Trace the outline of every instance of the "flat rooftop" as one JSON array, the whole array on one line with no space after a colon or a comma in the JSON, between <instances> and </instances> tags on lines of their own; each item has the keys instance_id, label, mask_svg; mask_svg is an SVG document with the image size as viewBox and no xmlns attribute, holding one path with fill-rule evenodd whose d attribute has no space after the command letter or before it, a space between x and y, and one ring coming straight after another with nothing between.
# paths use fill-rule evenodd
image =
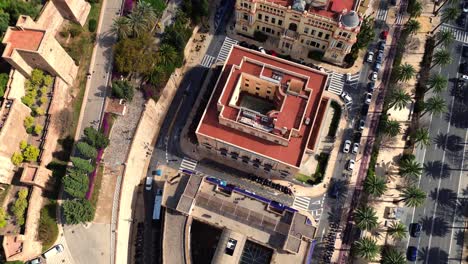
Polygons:
<instances>
[{"instance_id":1,"label":"flat rooftop","mask_svg":"<svg viewBox=\"0 0 468 264\"><path fill-rule=\"evenodd\" d=\"M327 78L327 74L305 66L238 46L233 46L199 126L197 133L243 148L264 156L281 161L292 166L299 167L312 130L320 127L322 119L316 117L324 114L325 108L319 107ZM288 145L286 146L269 141L257 136L220 124L219 118L223 117L229 120L237 121L244 110L232 105L232 99L238 93L239 87L245 79L253 76L266 82L270 82L271 86L277 86L271 100L278 105L278 111L272 111L266 116L262 116L261 122L272 119L268 127L272 135L283 137L288 140ZM304 119L310 119L310 125L304 125Z\"/></svg>"},{"instance_id":2,"label":"flat rooftop","mask_svg":"<svg viewBox=\"0 0 468 264\"><path fill-rule=\"evenodd\" d=\"M314 13L326 17L333 18L335 13L340 13L344 10L351 11L354 5L355 0L318 0L312 1L310 5L307 5L305 0L300 1L296 0L266 0L267 2L271 2L286 7L290 6L294 9L302 13L305 9L310 13ZM295 9L294 6L298 7ZM312 6L315 5L316 7Z\"/></svg>"},{"instance_id":3,"label":"flat rooftop","mask_svg":"<svg viewBox=\"0 0 468 264\"><path fill-rule=\"evenodd\" d=\"M37 51L46 32L40 30L26 29L22 29L11 27L7 30L3 41L7 46L2 56L10 57L14 49L18 49L30 51Z\"/></svg>"}]
</instances>

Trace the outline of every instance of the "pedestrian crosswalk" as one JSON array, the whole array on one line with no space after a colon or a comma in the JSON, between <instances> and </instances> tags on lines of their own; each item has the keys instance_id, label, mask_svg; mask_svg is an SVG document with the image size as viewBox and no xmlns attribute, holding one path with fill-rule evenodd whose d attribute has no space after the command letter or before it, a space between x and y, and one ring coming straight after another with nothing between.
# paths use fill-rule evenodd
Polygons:
<instances>
[{"instance_id":1,"label":"pedestrian crosswalk","mask_svg":"<svg viewBox=\"0 0 468 264\"><path fill-rule=\"evenodd\" d=\"M214 64L216 58L212 56L208 55L205 55L202 60L200 64L200 65L204 67L209 68Z\"/></svg>"},{"instance_id":2,"label":"pedestrian crosswalk","mask_svg":"<svg viewBox=\"0 0 468 264\"><path fill-rule=\"evenodd\" d=\"M444 31L447 30L452 32L455 39L457 41L465 43L468 43L468 32L465 32L461 30L445 25L441 25L443 26L440 26L440 31Z\"/></svg>"},{"instance_id":3,"label":"pedestrian crosswalk","mask_svg":"<svg viewBox=\"0 0 468 264\"><path fill-rule=\"evenodd\" d=\"M293 203L293 207L300 210L309 211L309 207L311 200L311 198L303 196L296 196Z\"/></svg>"},{"instance_id":4,"label":"pedestrian crosswalk","mask_svg":"<svg viewBox=\"0 0 468 264\"><path fill-rule=\"evenodd\" d=\"M185 157L182 161L180 167L179 166L179 171L187 170L190 171L194 172L196 168L197 164L197 161L189 159L190 158Z\"/></svg>"},{"instance_id":5,"label":"pedestrian crosswalk","mask_svg":"<svg viewBox=\"0 0 468 264\"><path fill-rule=\"evenodd\" d=\"M382 2L381 5L377 13L377 17L376 15L377 20L386 21L387 16L388 12L387 6L382 6L383 4Z\"/></svg>"},{"instance_id":6,"label":"pedestrian crosswalk","mask_svg":"<svg viewBox=\"0 0 468 264\"><path fill-rule=\"evenodd\" d=\"M402 23L403 18L403 14L397 14L395 23L398 25L401 25Z\"/></svg>"},{"instance_id":7,"label":"pedestrian crosswalk","mask_svg":"<svg viewBox=\"0 0 468 264\"><path fill-rule=\"evenodd\" d=\"M343 88L346 83L346 74L343 74L334 72L330 72L329 75L329 80L330 78L329 84L327 89L331 92L340 95L342 92ZM351 75L350 81L346 85L354 86L358 83L360 74L360 72Z\"/></svg>"},{"instance_id":8,"label":"pedestrian crosswalk","mask_svg":"<svg viewBox=\"0 0 468 264\"><path fill-rule=\"evenodd\" d=\"M216 59L216 62L224 62L227 58L231 49L232 46L238 43L238 41L230 38L228 37L226 37L220 50Z\"/></svg>"}]
</instances>

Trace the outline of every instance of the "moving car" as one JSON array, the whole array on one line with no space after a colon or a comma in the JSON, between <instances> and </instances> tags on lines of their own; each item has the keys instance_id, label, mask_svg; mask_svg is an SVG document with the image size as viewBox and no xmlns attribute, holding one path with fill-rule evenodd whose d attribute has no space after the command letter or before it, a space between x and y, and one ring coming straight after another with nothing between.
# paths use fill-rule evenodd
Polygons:
<instances>
[{"instance_id":1,"label":"moving car","mask_svg":"<svg viewBox=\"0 0 468 264\"><path fill-rule=\"evenodd\" d=\"M341 97L345 102L346 105L348 105L352 103L352 99L349 94L344 91L343 91L340 96L341 96Z\"/></svg>"},{"instance_id":2,"label":"moving car","mask_svg":"<svg viewBox=\"0 0 468 264\"><path fill-rule=\"evenodd\" d=\"M367 93L365 98L365 102L366 104L370 104L372 99L372 93Z\"/></svg>"},{"instance_id":3,"label":"moving car","mask_svg":"<svg viewBox=\"0 0 468 264\"><path fill-rule=\"evenodd\" d=\"M376 81L378 76L378 73L375 71L373 71L370 76L370 78L372 81Z\"/></svg>"},{"instance_id":4,"label":"moving car","mask_svg":"<svg viewBox=\"0 0 468 264\"><path fill-rule=\"evenodd\" d=\"M407 250L407 259L410 261L416 261L417 255L417 247L411 246L409 246Z\"/></svg>"},{"instance_id":5,"label":"moving car","mask_svg":"<svg viewBox=\"0 0 468 264\"><path fill-rule=\"evenodd\" d=\"M57 244L59 245L56 245L44 253L43 254L42 256L46 259L49 259L54 256L62 252L63 252L64 248L62 244Z\"/></svg>"},{"instance_id":6,"label":"moving car","mask_svg":"<svg viewBox=\"0 0 468 264\"><path fill-rule=\"evenodd\" d=\"M352 171L353 171L353 170L355 166L355 161L351 159L351 161L350 159L347 166L347 170Z\"/></svg>"},{"instance_id":7,"label":"moving car","mask_svg":"<svg viewBox=\"0 0 468 264\"><path fill-rule=\"evenodd\" d=\"M371 63L373 62L374 52L371 51L369 52L368 53L366 61L370 63Z\"/></svg>"},{"instance_id":8,"label":"moving car","mask_svg":"<svg viewBox=\"0 0 468 264\"><path fill-rule=\"evenodd\" d=\"M147 176L145 182L145 189L148 191L152 189L153 177L149 176Z\"/></svg>"},{"instance_id":9,"label":"moving car","mask_svg":"<svg viewBox=\"0 0 468 264\"><path fill-rule=\"evenodd\" d=\"M422 228L421 224L417 223L411 223L410 226L410 235L413 237L419 237L421 232Z\"/></svg>"},{"instance_id":10,"label":"moving car","mask_svg":"<svg viewBox=\"0 0 468 264\"><path fill-rule=\"evenodd\" d=\"M358 143L354 143L352 149L352 151L350 151L354 154L357 154L358 153L360 144Z\"/></svg>"},{"instance_id":11,"label":"moving car","mask_svg":"<svg viewBox=\"0 0 468 264\"><path fill-rule=\"evenodd\" d=\"M365 126L365 120L360 119L362 120L359 121L359 125L358 128L361 132L364 128Z\"/></svg>"},{"instance_id":12,"label":"moving car","mask_svg":"<svg viewBox=\"0 0 468 264\"><path fill-rule=\"evenodd\" d=\"M351 146L351 142L350 140L346 140L344 144L343 151L345 153L349 153Z\"/></svg>"}]
</instances>

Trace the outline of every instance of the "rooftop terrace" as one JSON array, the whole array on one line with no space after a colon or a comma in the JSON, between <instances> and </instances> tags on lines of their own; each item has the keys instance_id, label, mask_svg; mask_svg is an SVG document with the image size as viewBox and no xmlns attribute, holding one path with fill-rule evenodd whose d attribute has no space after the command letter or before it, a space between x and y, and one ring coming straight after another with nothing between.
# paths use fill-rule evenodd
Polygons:
<instances>
[{"instance_id":1,"label":"rooftop terrace","mask_svg":"<svg viewBox=\"0 0 468 264\"><path fill-rule=\"evenodd\" d=\"M27 29L10 27L6 33L3 41L6 45L5 52L4 50L3 56L10 57L12 54L13 50L18 49L30 51L37 51L40 45L45 34L45 32L40 30Z\"/></svg>"}]
</instances>

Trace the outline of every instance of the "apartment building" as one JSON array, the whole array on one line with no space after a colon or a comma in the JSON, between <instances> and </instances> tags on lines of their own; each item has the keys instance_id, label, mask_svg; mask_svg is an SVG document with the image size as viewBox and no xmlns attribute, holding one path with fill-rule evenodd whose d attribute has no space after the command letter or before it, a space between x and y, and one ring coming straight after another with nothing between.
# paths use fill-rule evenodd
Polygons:
<instances>
[{"instance_id":1,"label":"apartment building","mask_svg":"<svg viewBox=\"0 0 468 264\"><path fill-rule=\"evenodd\" d=\"M327 80L327 74L302 65L238 46L233 47L217 82L210 100L196 131L196 135L201 146L217 154L222 158L237 162L240 167L249 167L257 174L265 174L284 178L295 175L299 170L304 154L313 152L316 144L324 114L328 105L328 98L322 96L325 84Z\"/></svg>"},{"instance_id":2,"label":"apartment building","mask_svg":"<svg viewBox=\"0 0 468 264\"><path fill-rule=\"evenodd\" d=\"M342 65L345 57L351 50L352 45L356 42L362 19L360 15L354 11L359 2L358 0L236 0L236 22L235 29L238 34L254 37L256 31L262 32L268 36L268 40L276 48L275 50L283 54L289 54L294 58L302 61L307 60L310 51L323 54L323 60L335 64Z\"/></svg>"}]
</instances>

